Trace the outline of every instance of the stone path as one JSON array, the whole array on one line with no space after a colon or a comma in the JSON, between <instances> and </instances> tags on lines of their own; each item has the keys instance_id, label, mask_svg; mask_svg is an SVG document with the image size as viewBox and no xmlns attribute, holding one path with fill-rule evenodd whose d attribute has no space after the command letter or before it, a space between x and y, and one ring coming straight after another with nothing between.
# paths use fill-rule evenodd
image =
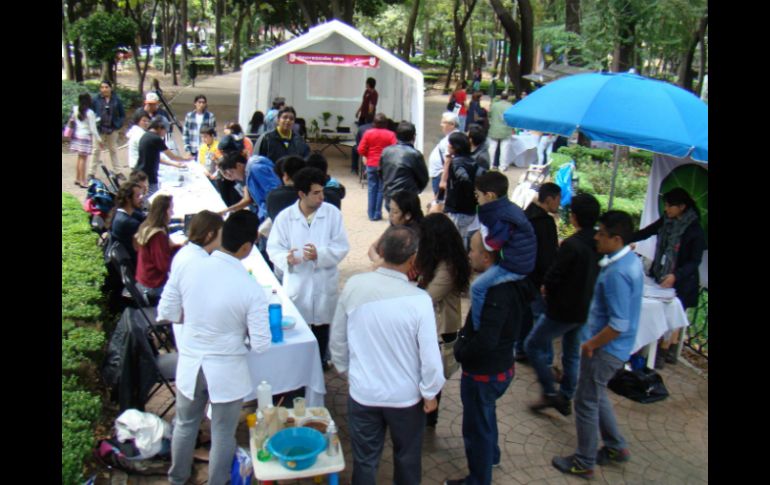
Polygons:
<instances>
[{"instance_id":1,"label":"stone path","mask_svg":"<svg viewBox=\"0 0 770 485\"><path fill-rule=\"evenodd\" d=\"M660 371L671 394L667 400L652 404L640 404L610 393L621 429L629 442L633 460L622 466L596 467L595 482L610 484L695 484L708 482L708 379L682 363ZM527 365L517 365L515 379L498 404L497 412L502 454L501 466L494 471L493 484L555 484L584 483L581 479L564 476L550 465L552 456L572 453L576 443L574 415L566 418L553 411L543 415L532 414L527 408L527 403L536 399L540 392L533 370ZM458 373L446 383L442 395L439 423L435 430L427 430L423 440L423 484L442 484L444 479L461 477L467 472L461 431L462 417ZM387 227L387 221L370 222L366 216L366 190L350 172L349 161L332 148L323 153L329 158L330 173L347 187L347 195L341 204L351 247L350 253L340 265L341 285L352 275L369 269L367 248ZM170 102L178 118L191 108L194 96L200 93L207 94L210 107L221 124L236 119L240 73L234 73L198 82L195 88L186 87ZM350 483L352 460L347 422L347 383L332 370L326 373L326 404L339 426L347 467L341 476L341 483ZM426 157L439 138L439 118L446 101L446 96L425 96L425 151ZM83 198L86 192L73 186L74 157L64 154L62 189ZM153 485L167 482L164 476L142 477L113 473L112 482L134 485ZM386 442L379 471L378 483L391 483L393 475L392 447ZM237 433L239 446L248 447L248 434L244 415L252 411L245 407ZM148 411L158 412L164 408L170 396L161 394L148 405ZM195 466L193 480L200 485L207 480L207 466L201 463ZM522 171L515 168L506 173L513 187ZM431 198L429 187L420 199L426 204ZM463 311L467 312L468 300L463 302ZM291 483L313 483L311 479ZM126 155L124 149L120 154L124 162ZM172 419L173 409L165 418Z\"/></svg>"}]
</instances>

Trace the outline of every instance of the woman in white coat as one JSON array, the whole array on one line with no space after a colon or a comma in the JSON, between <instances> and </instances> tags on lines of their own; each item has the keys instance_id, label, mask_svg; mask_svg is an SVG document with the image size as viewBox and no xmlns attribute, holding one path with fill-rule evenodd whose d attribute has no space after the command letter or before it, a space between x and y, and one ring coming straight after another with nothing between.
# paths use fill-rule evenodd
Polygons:
<instances>
[{"instance_id":1,"label":"woman in white coat","mask_svg":"<svg viewBox=\"0 0 770 485\"><path fill-rule=\"evenodd\" d=\"M308 167L297 172L292 179L299 195L299 201L279 213L274 221L267 244L267 251L272 262L283 271L283 287L318 340L322 365L326 368L329 333L329 327L335 311L338 296L339 274L337 266L350 250L341 212L331 204L324 203L323 191L325 176L320 170Z\"/></svg>"}]
</instances>

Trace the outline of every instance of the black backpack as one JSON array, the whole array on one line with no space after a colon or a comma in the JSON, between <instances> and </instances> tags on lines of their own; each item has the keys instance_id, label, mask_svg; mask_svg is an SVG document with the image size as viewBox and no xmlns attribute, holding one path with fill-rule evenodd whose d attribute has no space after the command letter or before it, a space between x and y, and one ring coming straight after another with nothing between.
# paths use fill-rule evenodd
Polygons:
<instances>
[{"instance_id":1,"label":"black backpack","mask_svg":"<svg viewBox=\"0 0 770 485\"><path fill-rule=\"evenodd\" d=\"M454 111L456 102L455 99L454 93L451 95L450 96L449 101L446 107L447 111Z\"/></svg>"},{"instance_id":2,"label":"black backpack","mask_svg":"<svg viewBox=\"0 0 770 485\"><path fill-rule=\"evenodd\" d=\"M637 370L629 371L624 368L620 369L608 383L608 388L620 395L641 403L650 403L662 400L669 396L669 393L664 385L662 377L653 369L644 367Z\"/></svg>"}]
</instances>

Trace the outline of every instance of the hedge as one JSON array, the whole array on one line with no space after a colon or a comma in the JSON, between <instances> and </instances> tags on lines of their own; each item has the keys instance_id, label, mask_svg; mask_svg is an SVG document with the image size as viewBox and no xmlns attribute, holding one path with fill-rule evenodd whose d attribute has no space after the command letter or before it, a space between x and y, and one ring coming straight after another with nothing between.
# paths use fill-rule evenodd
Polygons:
<instances>
[{"instance_id":1,"label":"hedge","mask_svg":"<svg viewBox=\"0 0 770 485\"><path fill-rule=\"evenodd\" d=\"M78 375L83 368L96 365L105 346L106 336L98 324L103 314L104 298L101 288L106 272L100 248L96 244L97 236L90 228L87 215L76 198L70 194L62 193L62 405L62 484L79 484L83 482L84 461L89 457L95 444L94 431L102 409L100 397L88 391L86 384L80 382Z\"/></svg>"}]
</instances>

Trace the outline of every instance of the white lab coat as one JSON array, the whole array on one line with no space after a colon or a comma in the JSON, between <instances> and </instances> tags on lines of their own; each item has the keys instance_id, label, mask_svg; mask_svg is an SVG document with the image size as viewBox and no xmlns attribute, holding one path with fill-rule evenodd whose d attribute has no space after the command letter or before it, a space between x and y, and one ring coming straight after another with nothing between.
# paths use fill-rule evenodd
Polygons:
<instances>
[{"instance_id":1,"label":"white lab coat","mask_svg":"<svg viewBox=\"0 0 770 485\"><path fill-rule=\"evenodd\" d=\"M283 287L305 320L309 324L327 324L331 323L337 303L339 278L338 265L350 250L341 213L335 206L324 202L317 211L310 226L300 210L298 201L278 214L273 224L267 243L267 251L273 264L283 271ZM316 247L318 255L317 261L305 261L290 268L287 261L289 249L296 249L295 257L303 257L303 247L311 242Z\"/></svg>"}]
</instances>

